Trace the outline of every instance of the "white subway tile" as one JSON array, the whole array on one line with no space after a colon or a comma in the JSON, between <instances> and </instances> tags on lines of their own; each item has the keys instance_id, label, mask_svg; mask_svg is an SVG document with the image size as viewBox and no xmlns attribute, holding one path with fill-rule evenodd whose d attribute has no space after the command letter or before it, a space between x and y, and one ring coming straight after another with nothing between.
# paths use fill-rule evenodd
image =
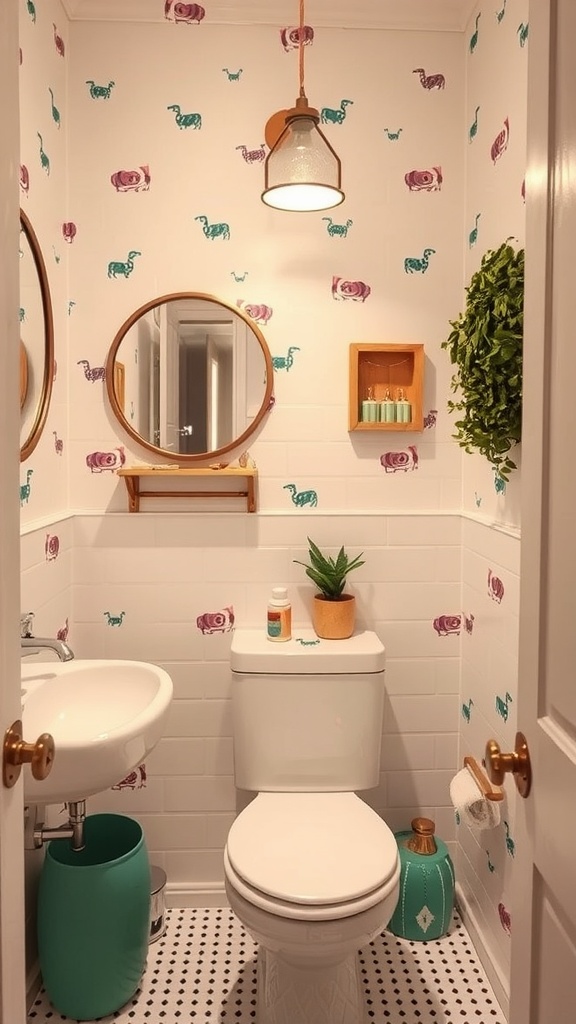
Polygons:
<instances>
[{"instance_id":1,"label":"white subway tile","mask_svg":"<svg viewBox=\"0 0 576 1024\"><path fill-rule=\"evenodd\" d=\"M186 738L172 737L165 733L147 759L147 768L156 776L163 776L168 786L170 782L170 776L200 776L204 774L206 757L203 739L186 736Z\"/></svg>"},{"instance_id":2,"label":"white subway tile","mask_svg":"<svg viewBox=\"0 0 576 1024\"><path fill-rule=\"evenodd\" d=\"M397 771L387 772L388 807L403 807L415 802L436 805L441 805L449 803L449 783L454 773L434 770L418 771Z\"/></svg>"},{"instance_id":3,"label":"white subway tile","mask_svg":"<svg viewBox=\"0 0 576 1024\"><path fill-rule=\"evenodd\" d=\"M236 792L232 777L218 776L205 776L201 779L193 778L184 779L179 777L172 780L166 794L166 812L180 812L233 811L236 807Z\"/></svg>"},{"instance_id":4,"label":"white subway tile","mask_svg":"<svg viewBox=\"0 0 576 1024\"><path fill-rule=\"evenodd\" d=\"M436 767L434 757L434 736L428 735L405 733L401 735L388 733L383 736L381 756L381 772L432 769Z\"/></svg>"},{"instance_id":5,"label":"white subway tile","mask_svg":"<svg viewBox=\"0 0 576 1024\"><path fill-rule=\"evenodd\" d=\"M233 744L233 740L231 736L220 736L216 737L209 737L203 740L204 746L204 771L206 775L225 775L231 777L234 773Z\"/></svg>"},{"instance_id":6,"label":"white subway tile","mask_svg":"<svg viewBox=\"0 0 576 1024\"><path fill-rule=\"evenodd\" d=\"M165 850L167 865L171 855L170 851L178 850L191 851L195 849L202 849L206 847L206 814L198 813L175 814L165 813L160 815L154 814L138 814L137 817L145 833L146 843L149 849Z\"/></svg>"},{"instance_id":7,"label":"white subway tile","mask_svg":"<svg viewBox=\"0 0 576 1024\"><path fill-rule=\"evenodd\" d=\"M425 733L456 732L458 727L458 699L457 695L410 696L390 695L387 699L384 728L386 733L424 732Z\"/></svg>"},{"instance_id":8,"label":"white subway tile","mask_svg":"<svg viewBox=\"0 0 576 1024\"><path fill-rule=\"evenodd\" d=\"M458 736L456 733L452 734L443 733L434 737L434 768L441 770L449 770L454 776L459 769L458 756Z\"/></svg>"},{"instance_id":9,"label":"white subway tile","mask_svg":"<svg viewBox=\"0 0 576 1024\"><path fill-rule=\"evenodd\" d=\"M207 737L232 736L232 718L230 701L201 699L203 700L181 700L173 701L168 713L164 729L164 736L186 737Z\"/></svg>"},{"instance_id":10,"label":"white subway tile","mask_svg":"<svg viewBox=\"0 0 576 1024\"><path fill-rule=\"evenodd\" d=\"M461 532L460 519L459 515L428 515L416 516L408 514L403 516L391 517L389 524L388 538L391 545L405 545L410 547L416 545L440 545L453 546L459 544Z\"/></svg>"}]
</instances>

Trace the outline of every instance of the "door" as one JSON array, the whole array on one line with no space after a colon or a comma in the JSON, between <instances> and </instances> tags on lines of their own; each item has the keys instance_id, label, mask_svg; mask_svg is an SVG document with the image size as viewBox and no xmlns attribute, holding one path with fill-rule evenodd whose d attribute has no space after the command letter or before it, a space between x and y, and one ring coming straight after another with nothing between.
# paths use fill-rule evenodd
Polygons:
<instances>
[{"instance_id":1,"label":"door","mask_svg":"<svg viewBox=\"0 0 576 1024\"><path fill-rule=\"evenodd\" d=\"M574 241L576 234L576 65L574 58L576 7L573 0L533 0L530 5L530 20L525 338L524 343L524 421L522 453L522 543L519 680L519 727L528 739L534 776L532 794L520 803L517 825L517 888L512 906L511 1024L573 1024L576 1012L576 863L574 815L576 808L576 530L576 476L568 453L576 433L576 344L574 332Z\"/></svg>"},{"instance_id":2,"label":"door","mask_svg":"<svg viewBox=\"0 0 576 1024\"><path fill-rule=\"evenodd\" d=\"M20 717L19 620L19 403L17 394L19 337L18 318L18 252L19 234L18 211L18 102L9 102L3 115L0 139L0 333L0 516L0 738L14 720ZM23 1024L25 1017L23 818L22 780L12 789L3 788L0 778L0 1024ZM18 95L18 0L5 0L0 6L0 94L15 99Z\"/></svg>"},{"instance_id":3,"label":"door","mask_svg":"<svg viewBox=\"0 0 576 1024\"><path fill-rule=\"evenodd\" d=\"M179 371L180 367L179 352L179 328L177 312L173 308L173 304L164 303L160 308L160 446L178 453L180 436L179 431Z\"/></svg>"}]
</instances>

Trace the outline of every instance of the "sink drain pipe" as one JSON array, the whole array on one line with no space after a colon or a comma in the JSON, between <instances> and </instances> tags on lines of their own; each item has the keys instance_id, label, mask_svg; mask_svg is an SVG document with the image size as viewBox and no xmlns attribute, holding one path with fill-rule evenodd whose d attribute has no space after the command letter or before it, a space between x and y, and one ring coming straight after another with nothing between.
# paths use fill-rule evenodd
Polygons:
<instances>
[{"instance_id":1,"label":"sink drain pipe","mask_svg":"<svg viewBox=\"0 0 576 1024\"><path fill-rule=\"evenodd\" d=\"M25 832L25 848L30 849L39 849L47 842L57 839L69 839L71 843L71 849L77 852L81 851L85 848L84 835L84 828L86 817L86 800L72 801L67 804L69 819L67 823L56 827L45 826L43 821L37 821L35 817L38 808L35 808L34 820L27 816Z\"/></svg>"}]
</instances>

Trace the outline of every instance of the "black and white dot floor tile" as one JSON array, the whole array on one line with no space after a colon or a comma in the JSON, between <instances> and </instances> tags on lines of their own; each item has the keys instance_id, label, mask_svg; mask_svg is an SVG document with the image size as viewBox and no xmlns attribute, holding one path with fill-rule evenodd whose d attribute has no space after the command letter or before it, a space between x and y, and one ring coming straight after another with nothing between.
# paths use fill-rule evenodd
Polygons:
<instances>
[{"instance_id":1,"label":"black and white dot floor tile","mask_svg":"<svg viewBox=\"0 0 576 1024\"><path fill-rule=\"evenodd\" d=\"M101 1018L102 1024L196 1024L256 1024L256 946L229 909L174 909L166 911L167 928L164 936L149 947L148 962L141 986L132 1001L111 1015ZM441 939L428 942L410 942L385 932L360 953L360 966L366 1001L368 1020L381 1024L507 1024L495 998L467 933L459 917L455 915L451 930ZM49 1024L68 1019L51 1006L45 993L41 992L30 1010L27 1024Z\"/></svg>"}]
</instances>

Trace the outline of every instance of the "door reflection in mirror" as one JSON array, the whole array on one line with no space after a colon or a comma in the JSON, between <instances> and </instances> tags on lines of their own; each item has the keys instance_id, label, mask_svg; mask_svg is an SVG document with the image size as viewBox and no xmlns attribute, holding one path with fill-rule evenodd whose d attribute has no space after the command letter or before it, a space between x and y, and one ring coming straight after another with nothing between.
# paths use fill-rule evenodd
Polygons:
<instances>
[{"instance_id":1,"label":"door reflection in mirror","mask_svg":"<svg viewBox=\"0 0 576 1024\"><path fill-rule=\"evenodd\" d=\"M183 293L146 307L132 316L116 338L109 355L113 368L113 407L123 413L125 424L145 444L184 458L197 458L234 447L256 424L268 407L271 391L271 357L261 333L243 314L211 297ZM123 395L119 394L117 371L120 359L123 366Z\"/></svg>"}]
</instances>

